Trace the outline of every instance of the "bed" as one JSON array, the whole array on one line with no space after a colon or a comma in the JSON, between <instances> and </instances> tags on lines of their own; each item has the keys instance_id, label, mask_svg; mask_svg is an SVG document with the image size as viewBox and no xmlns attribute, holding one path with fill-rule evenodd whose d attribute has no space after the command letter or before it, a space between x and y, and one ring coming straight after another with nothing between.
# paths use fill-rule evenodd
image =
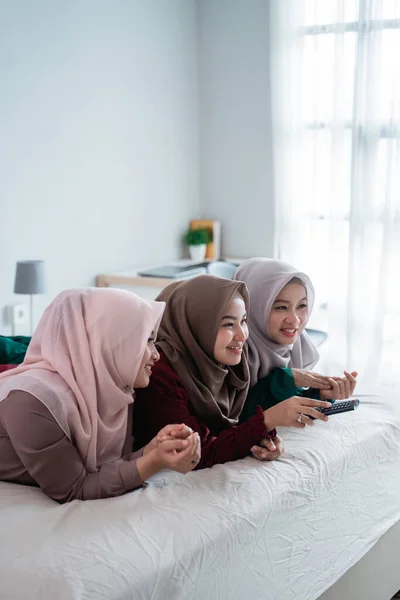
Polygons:
<instances>
[{"instance_id":1,"label":"bed","mask_svg":"<svg viewBox=\"0 0 400 600\"><path fill-rule=\"evenodd\" d=\"M119 498L59 505L46 497L37 489L0 482L0 596L2 600L33 598L44 600L187 600L315 600L388 600L400 587L400 572L394 555L400 546L400 411L396 394L360 395L361 405L357 411L331 417L328 424L319 423L305 431L286 429L281 431L287 448L285 454L275 463L262 463L250 458L184 476L173 473L163 473L149 481L145 488Z\"/></svg>"}]
</instances>

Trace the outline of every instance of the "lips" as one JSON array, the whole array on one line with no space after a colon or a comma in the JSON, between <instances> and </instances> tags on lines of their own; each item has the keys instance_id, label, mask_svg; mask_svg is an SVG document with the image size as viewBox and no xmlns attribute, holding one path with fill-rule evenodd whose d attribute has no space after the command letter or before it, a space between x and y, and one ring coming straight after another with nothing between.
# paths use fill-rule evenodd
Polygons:
<instances>
[{"instance_id":1,"label":"lips","mask_svg":"<svg viewBox=\"0 0 400 600\"><path fill-rule=\"evenodd\" d=\"M154 365L154 363L150 364L146 364L144 368L145 370L148 374L152 374L152 368Z\"/></svg>"},{"instance_id":2,"label":"lips","mask_svg":"<svg viewBox=\"0 0 400 600\"><path fill-rule=\"evenodd\" d=\"M243 346L241 345L237 345L239 346L228 346L227 349L232 352L238 355L240 355L241 354L243 350Z\"/></svg>"},{"instance_id":3,"label":"lips","mask_svg":"<svg viewBox=\"0 0 400 600\"><path fill-rule=\"evenodd\" d=\"M296 329L284 328L286 329L280 329L281 333L286 336L290 338L296 337L298 330Z\"/></svg>"}]
</instances>

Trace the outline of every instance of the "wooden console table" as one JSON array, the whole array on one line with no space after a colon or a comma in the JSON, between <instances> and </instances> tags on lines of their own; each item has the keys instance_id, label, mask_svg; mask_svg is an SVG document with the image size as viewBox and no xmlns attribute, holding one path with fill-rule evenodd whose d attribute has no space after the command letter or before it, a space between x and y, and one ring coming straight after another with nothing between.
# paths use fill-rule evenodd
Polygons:
<instances>
[{"instance_id":1,"label":"wooden console table","mask_svg":"<svg viewBox=\"0 0 400 600\"><path fill-rule=\"evenodd\" d=\"M105 274L101 274L96 277L96 287L125 287L134 288L131 290L138 295L147 299L154 299L160 292L163 289L171 283L178 280L177 278L167 278L147 277L139 275L138 273L154 267L160 267L160 263L150 265L138 266L127 270ZM189 266L194 264L194 261L187 259L179 259L181 260L169 261L161 264L164 266ZM230 258L226 257L224 260L238 264L244 260L243 258Z\"/></svg>"}]
</instances>

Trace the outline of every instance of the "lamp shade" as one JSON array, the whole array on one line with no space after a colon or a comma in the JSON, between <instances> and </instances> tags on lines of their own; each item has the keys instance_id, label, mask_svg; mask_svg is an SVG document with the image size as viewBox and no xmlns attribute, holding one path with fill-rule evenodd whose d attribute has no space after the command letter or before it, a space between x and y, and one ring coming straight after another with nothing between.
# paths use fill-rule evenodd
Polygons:
<instances>
[{"instance_id":1,"label":"lamp shade","mask_svg":"<svg viewBox=\"0 0 400 600\"><path fill-rule=\"evenodd\" d=\"M34 294L41 294L46 292L46 286L44 268L44 261L32 260L28 261L21 261L17 262L16 268L14 288L14 293L19 294L33 295Z\"/></svg>"}]
</instances>

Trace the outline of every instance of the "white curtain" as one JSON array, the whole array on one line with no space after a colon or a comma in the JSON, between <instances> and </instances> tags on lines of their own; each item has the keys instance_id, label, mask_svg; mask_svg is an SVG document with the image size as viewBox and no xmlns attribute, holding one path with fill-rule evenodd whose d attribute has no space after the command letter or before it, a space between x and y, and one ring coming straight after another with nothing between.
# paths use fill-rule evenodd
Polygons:
<instances>
[{"instance_id":1,"label":"white curtain","mask_svg":"<svg viewBox=\"0 0 400 600\"><path fill-rule=\"evenodd\" d=\"M307 272L313 280L317 294L316 312L310 323L327 330L329 337L325 352L326 368L333 373L346 368L358 370L365 381L393 386L400 385L400 0L270 0L270 58L276 203L277 209L277 255Z\"/></svg>"}]
</instances>

